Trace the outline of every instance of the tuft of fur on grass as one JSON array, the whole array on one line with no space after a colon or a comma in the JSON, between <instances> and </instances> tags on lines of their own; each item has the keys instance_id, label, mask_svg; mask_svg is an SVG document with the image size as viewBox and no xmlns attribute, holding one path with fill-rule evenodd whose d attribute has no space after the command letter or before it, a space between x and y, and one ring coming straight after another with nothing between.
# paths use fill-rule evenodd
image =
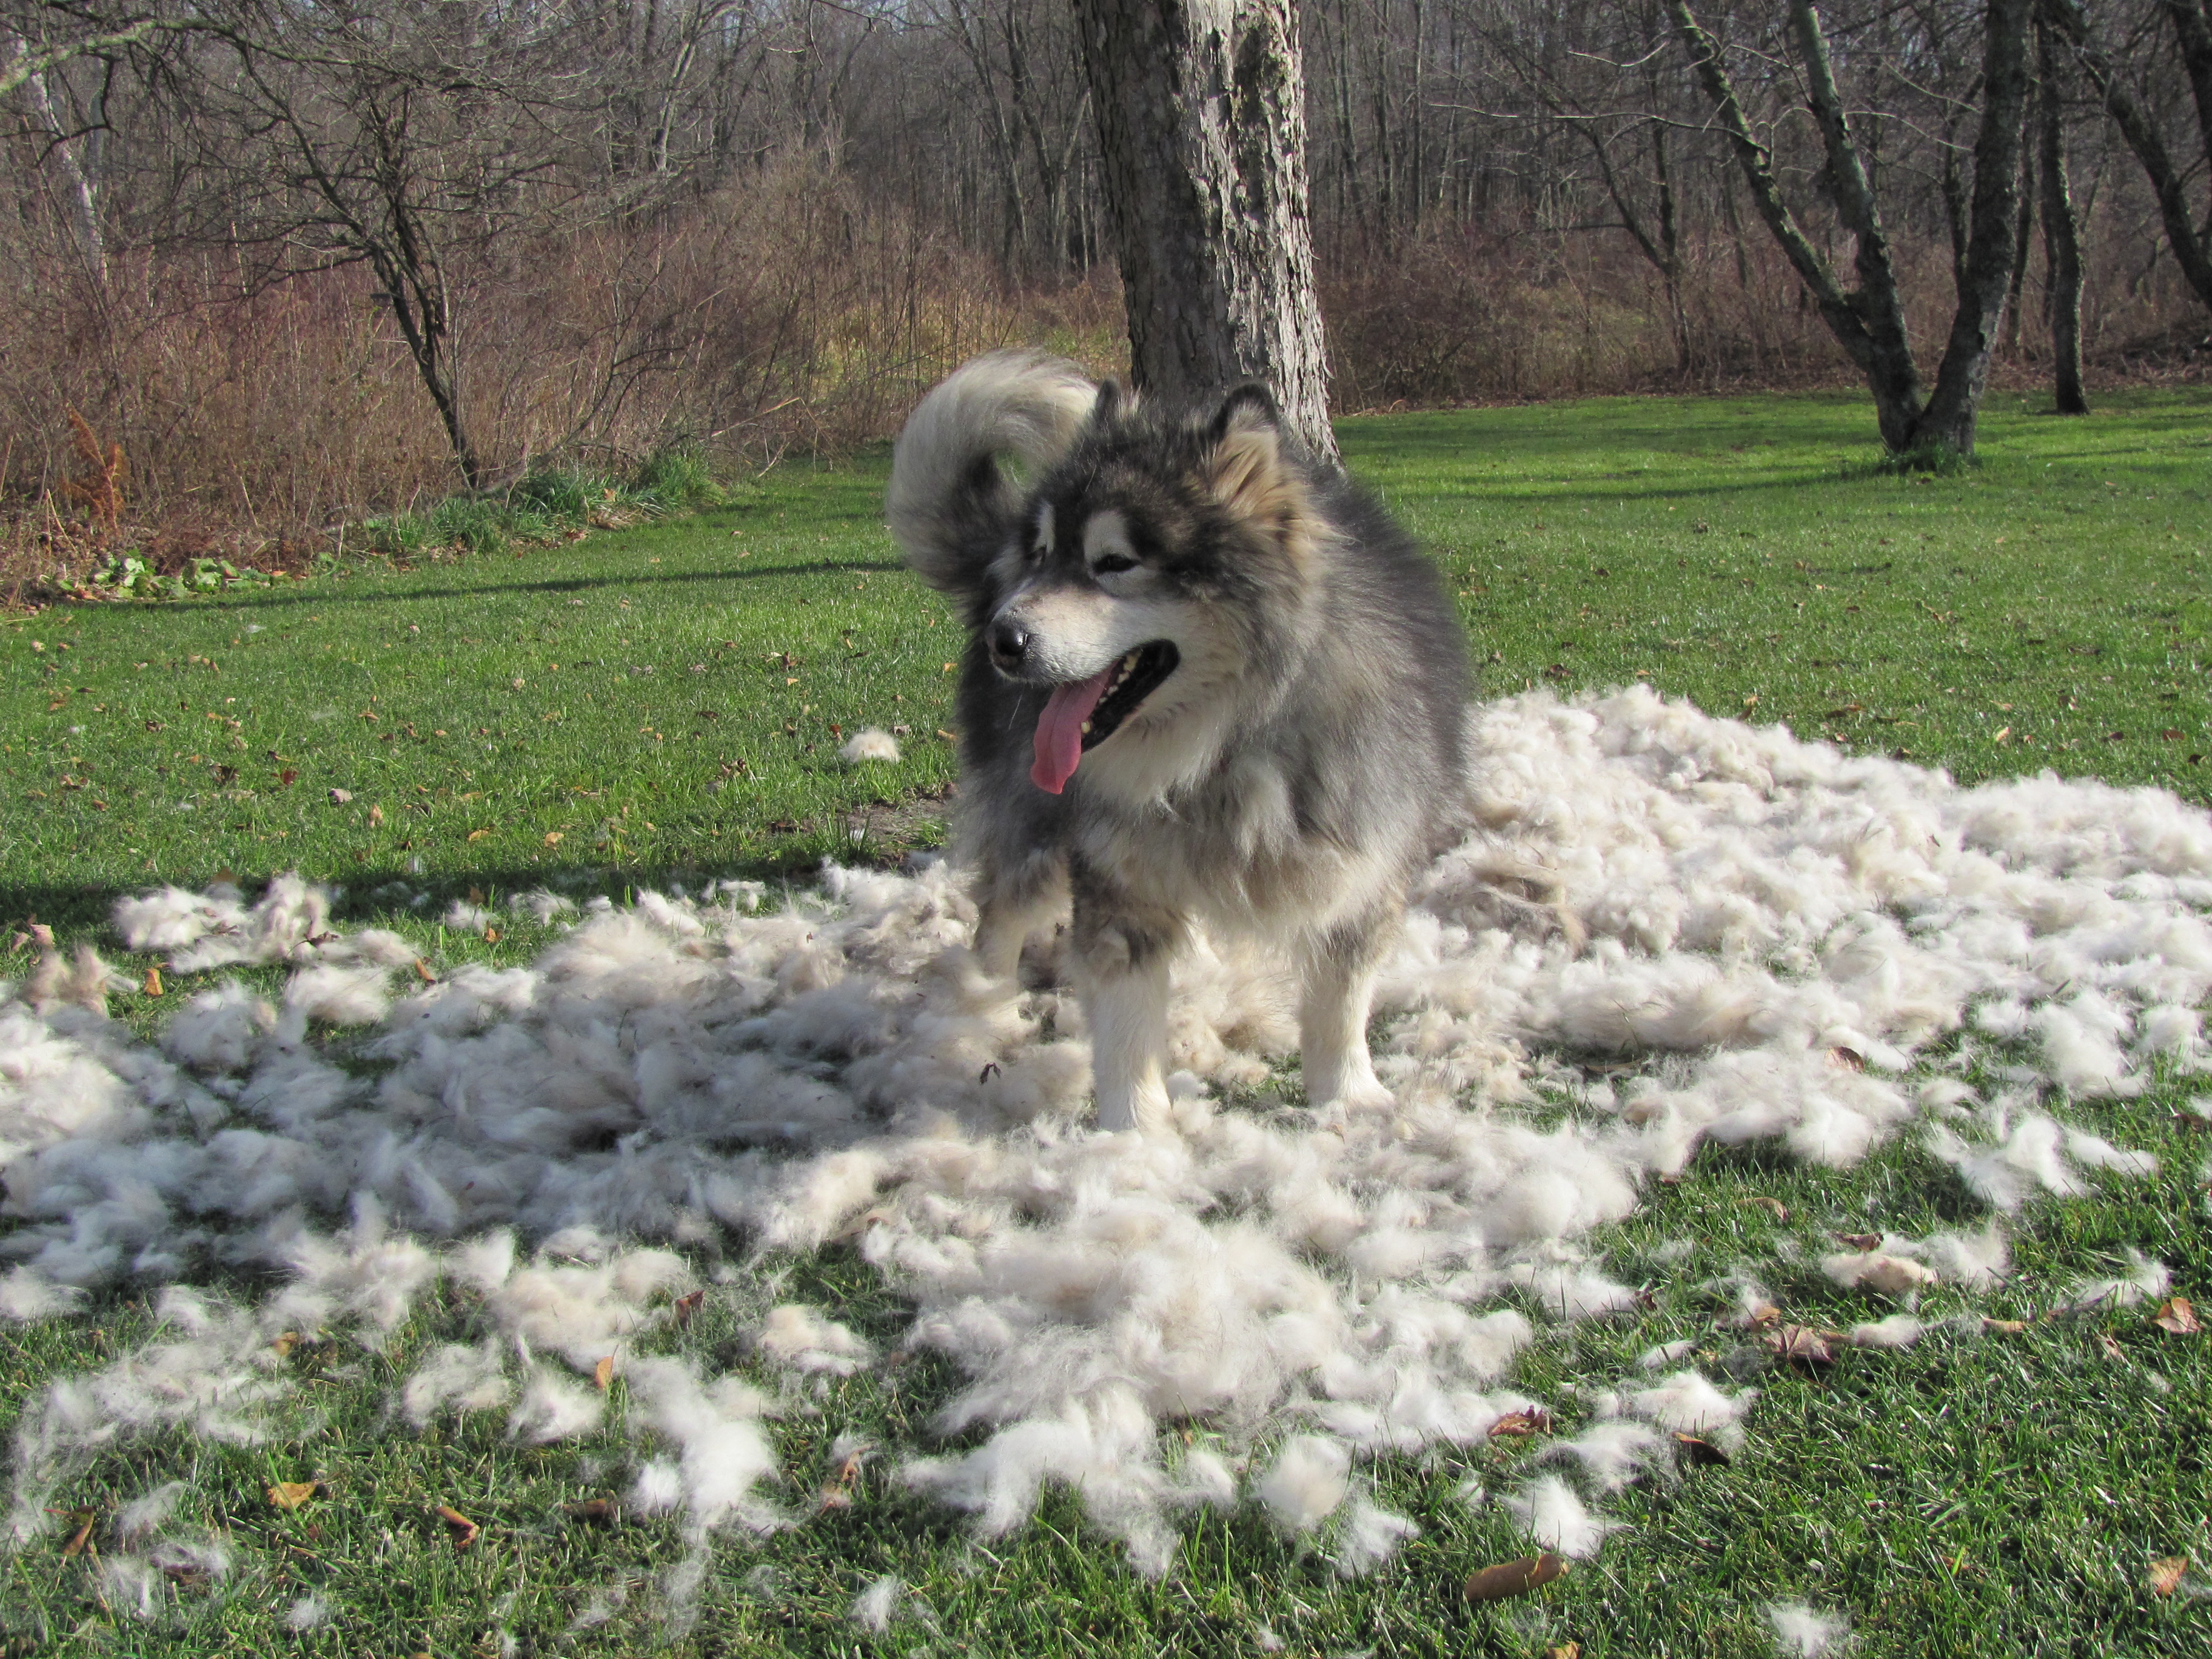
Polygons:
<instances>
[{"instance_id":1,"label":"tuft of fur on grass","mask_svg":"<svg viewBox=\"0 0 2212 1659\"><path fill-rule=\"evenodd\" d=\"M1803 1602L1778 1603L1766 1608L1766 1617L1778 1651L1789 1659L1826 1659L1844 1651L1850 1642L1849 1625L1841 1615L1818 1612Z\"/></svg>"},{"instance_id":2,"label":"tuft of fur on grass","mask_svg":"<svg viewBox=\"0 0 2212 1659\"><path fill-rule=\"evenodd\" d=\"M850 766L870 762L896 763L902 758L900 745L890 733L876 727L867 727L855 732L838 750L840 759Z\"/></svg>"},{"instance_id":3,"label":"tuft of fur on grass","mask_svg":"<svg viewBox=\"0 0 2212 1659\"><path fill-rule=\"evenodd\" d=\"M849 1620L865 1630L879 1636L889 1630L905 1587L898 1576L887 1573L876 1579L854 1599L848 1611Z\"/></svg>"}]
</instances>

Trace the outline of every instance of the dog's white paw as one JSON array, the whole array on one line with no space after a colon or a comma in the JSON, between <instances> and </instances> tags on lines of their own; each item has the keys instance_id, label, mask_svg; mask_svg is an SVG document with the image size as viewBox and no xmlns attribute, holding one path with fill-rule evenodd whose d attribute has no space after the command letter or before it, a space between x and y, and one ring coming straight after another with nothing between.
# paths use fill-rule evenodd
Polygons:
<instances>
[{"instance_id":1,"label":"dog's white paw","mask_svg":"<svg viewBox=\"0 0 2212 1659\"><path fill-rule=\"evenodd\" d=\"M1399 1103L1394 1092L1370 1074L1363 1079L1347 1079L1334 1091L1311 1103L1316 1109L1333 1109L1348 1112L1388 1113L1395 1111Z\"/></svg>"}]
</instances>

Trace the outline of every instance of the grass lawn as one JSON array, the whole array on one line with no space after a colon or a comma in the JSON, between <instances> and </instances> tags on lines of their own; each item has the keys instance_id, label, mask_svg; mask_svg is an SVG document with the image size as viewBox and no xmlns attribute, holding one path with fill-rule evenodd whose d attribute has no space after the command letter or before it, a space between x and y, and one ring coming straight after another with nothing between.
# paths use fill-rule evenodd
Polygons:
<instances>
[{"instance_id":1,"label":"grass lawn","mask_svg":"<svg viewBox=\"0 0 2212 1659\"><path fill-rule=\"evenodd\" d=\"M702 874L803 875L825 857L881 860L940 837L956 629L898 564L879 524L884 457L842 470L785 469L706 516L511 555L392 567L172 604L62 607L0 623L0 911L117 951L100 925L118 892L293 869L345 888L344 920L407 933L433 966L528 961L550 934L520 921L491 939L440 925L448 899L551 884L582 896ZM1076 1654L1412 1654L1751 1655L1773 1650L1764 1607L1797 1599L1848 1614L1863 1654L2211 1654L2212 1478L2212 1337L2171 1336L2138 1309L2043 1322L2057 1285L2138 1249L2172 1267L2178 1291L2212 1298L2204 1141L2175 1111L2203 1083L2169 1079L2142 1097L2071 1114L2161 1160L2161 1174L2033 1207L2014 1234L2015 1276L1994 1297L1932 1292L1923 1317L1973 1309L2030 1322L2018 1334L1849 1354L1828 1371L1766 1369L1743 1457L1608 1503L1630 1531L1535 1597L1470 1609L1458 1594L1470 1570L1527 1552L1501 1513L1454 1498L1470 1474L1495 1487L1530 1450L1516 1443L1375 1469L1377 1498L1416 1517L1424 1534L1373 1577L1346 1583L1247 1509L1195 1523L1164 1582L1133 1576L1065 1494L1001 1545L976 1545L953 1514L870 1478L865 1501L757 1544L722 1541L689 1652ZM1947 768L1963 782L2045 768L2212 797L2212 391L2115 395L2090 418L2062 422L2008 393L1985 410L1982 465L1948 477L1879 472L1867 408L1846 396L1600 402L1361 419L1340 428L1346 457L1447 566L1489 688L1597 689L1640 676L1705 708ZM502 1628L531 1651L641 1652L662 1641L653 1577L681 1555L672 1524L583 1525L560 1507L602 1493L592 1447L514 1448L492 1417L418 1435L389 1423L383 1401L429 1346L464 1333L451 1310L414 1318L380 1356L307 1345L286 1360L326 1386L330 1427L246 1449L179 1437L102 1460L66 1501L103 1514L162 1479L187 1479L186 1510L234 1538L243 1563L225 1592L143 1626L100 1600L64 1528L0 1561L0 1653L494 1653ZM1830 1232L1978 1224L1982 1212L1907 1139L1841 1173L1807 1170L1765 1148L1714 1149L1595 1243L1650 1307L1548 1336L1508 1380L1547 1400L1713 1316L1688 1287L1751 1260L1793 1316L1819 1325L1871 1316L1814 1265ZM911 1445L954 1377L924 1360L844 1380L776 1431L795 1493L820 1485L841 1432ZM106 1363L151 1334L145 1297L112 1296L84 1317L0 1328L0 1425L58 1376ZM822 1304L890 1348L904 1316L865 1264L839 1250L780 1264L774 1297ZM739 1360L733 1308L713 1300L697 1321L655 1340L724 1370ZM929 1609L871 1638L845 1616L856 1592L892 1571ZM907 728L897 763L846 766L839 744L864 725ZM565 1635L591 1587L629 1581L635 1593L592 1628ZM312 1589L336 1616L304 1636L278 1632L271 1614ZM268 1507L266 1486L316 1477L331 1495L293 1515ZM2145 1588L2149 1562L2189 1554L2197 1575L2171 1597ZM434 1504L483 1522L479 1547L456 1553ZM158 1029L174 997L118 1002L134 1026ZM1652 1254L1686 1235L1688 1261ZM1716 1332L1711 1367L1741 1340Z\"/></svg>"}]
</instances>

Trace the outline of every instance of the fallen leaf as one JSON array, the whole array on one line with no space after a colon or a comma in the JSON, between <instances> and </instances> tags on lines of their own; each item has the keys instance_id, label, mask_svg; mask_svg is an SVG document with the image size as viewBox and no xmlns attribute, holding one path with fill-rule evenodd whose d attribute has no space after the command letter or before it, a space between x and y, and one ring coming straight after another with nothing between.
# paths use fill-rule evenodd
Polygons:
<instances>
[{"instance_id":1,"label":"fallen leaf","mask_svg":"<svg viewBox=\"0 0 2212 1659\"><path fill-rule=\"evenodd\" d=\"M466 897L469 903L480 906L486 902L486 895L481 888L472 884L467 890Z\"/></svg>"},{"instance_id":2,"label":"fallen leaf","mask_svg":"<svg viewBox=\"0 0 2212 1659\"><path fill-rule=\"evenodd\" d=\"M266 1493L267 1500L271 1506L288 1512L297 1510L317 1494L321 1482L311 1480L307 1481L278 1483L268 1486Z\"/></svg>"},{"instance_id":3,"label":"fallen leaf","mask_svg":"<svg viewBox=\"0 0 2212 1659\"><path fill-rule=\"evenodd\" d=\"M478 828L470 831L465 839L471 842L488 837L491 832L489 828Z\"/></svg>"},{"instance_id":4,"label":"fallen leaf","mask_svg":"<svg viewBox=\"0 0 2212 1659\"><path fill-rule=\"evenodd\" d=\"M704 1293L702 1290L696 1290L676 1299L672 1305L672 1315L678 1328L686 1328L702 1304Z\"/></svg>"},{"instance_id":5,"label":"fallen leaf","mask_svg":"<svg viewBox=\"0 0 2212 1659\"><path fill-rule=\"evenodd\" d=\"M1570 1564L1562 1557L1547 1552L1538 1555L1488 1566L1471 1575L1465 1582L1462 1593L1468 1601L1483 1601L1505 1599L1528 1594L1565 1574Z\"/></svg>"},{"instance_id":6,"label":"fallen leaf","mask_svg":"<svg viewBox=\"0 0 2212 1659\"><path fill-rule=\"evenodd\" d=\"M436 1506L435 1514L449 1526L453 1547L458 1551L465 1551L476 1541L481 1531L477 1523L456 1510L443 1504Z\"/></svg>"},{"instance_id":7,"label":"fallen leaf","mask_svg":"<svg viewBox=\"0 0 2212 1659\"><path fill-rule=\"evenodd\" d=\"M1738 1200L1739 1205L1759 1207L1770 1212L1778 1222L1787 1222L1790 1211L1778 1200L1768 1195L1753 1195Z\"/></svg>"},{"instance_id":8,"label":"fallen leaf","mask_svg":"<svg viewBox=\"0 0 2212 1659\"><path fill-rule=\"evenodd\" d=\"M2155 1559L2149 1564L2146 1583L2152 1592L2160 1597L2170 1597L2178 1588L2190 1564L2190 1557L2185 1555Z\"/></svg>"},{"instance_id":9,"label":"fallen leaf","mask_svg":"<svg viewBox=\"0 0 2212 1659\"><path fill-rule=\"evenodd\" d=\"M1732 1461L1729 1454L1722 1448L1698 1437L1682 1431L1674 1431L1674 1437L1686 1461L1694 1466L1716 1465L1727 1467Z\"/></svg>"},{"instance_id":10,"label":"fallen leaf","mask_svg":"<svg viewBox=\"0 0 2212 1659\"><path fill-rule=\"evenodd\" d=\"M1547 1659L1580 1659L1581 1650L1578 1642L1571 1641L1554 1646L1548 1650Z\"/></svg>"},{"instance_id":11,"label":"fallen leaf","mask_svg":"<svg viewBox=\"0 0 2212 1659\"><path fill-rule=\"evenodd\" d=\"M2117 1341L2109 1333L2099 1333L2098 1341L2100 1351L2107 1359L2116 1362L2124 1362L2125 1358L2124 1352Z\"/></svg>"},{"instance_id":12,"label":"fallen leaf","mask_svg":"<svg viewBox=\"0 0 2212 1659\"><path fill-rule=\"evenodd\" d=\"M158 998L165 994L159 967L151 967L147 970L143 987L145 995Z\"/></svg>"},{"instance_id":13,"label":"fallen leaf","mask_svg":"<svg viewBox=\"0 0 2212 1659\"><path fill-rule=\"evenodd\" d=\"M1867 1068L1864 1057L1856 1051L1846 1047L1833 1047L1827 1052L1830 1062L1845 1070L1862 1073Z\"/></svg>"},{"instance_id":14,"label":"fallen leaf","mask_svg":"<svg viewBox=\"0 0 2212 1659\"><path fill-rule=\"evenodd\" d=\"M2002 744L2008 740L2012 732L2012 729L2008 725L2001 728L1995 735L1992 741L1997 744Z\"/></svg>"},{"instance_id":15,"label":"fallen leaf","mask_svg":"<svg viewBox=\"0 0 2212 1659\"><path fill-rule=\"evenodd\" d=\"M279 778L280 787L289 787L296 781L298 775L297 769L288 768L280 772Z\"/></svg>"},{"instance_id":16,"label":"fallen leaf","mask_svg":"<svg viewBox=\"0 0 2212 1659\"><path fill-rule=\"evenodd\" d=\"M1835 1232L1831 1235L1837 1242L1863 1252L1876 1249L1882 1241L1882 1236L1875 1234Z\"/></svg>"},{"instance_id":17,"label":"fallen leaf","mask_svg":"<svg viewBox=\"0 0 2212 1659\"><path fill-rule=\"evenodd\" d=\"M332 787L328 792L329 798L333 804L343 805L349 803L353 798L350 792L343 788Z\"/></svg>"},{"instance_id":18,"label":"fallen leaf","mask_svg":"<svg viewBox=\"0 0 2212 1659\"><path fill-rule=\"evenodd\" d=\"M1834 1363L1835 1354L1828 1334L1811 1327L1788 1323L1766 1333L1761 1340L1771 1352L1782 1360L1809 1365L1824 1365Z\"/></svg>"},{"instance_id":19,"label":"fallen leaf","mask_svg":"<svg viewBox=\"0 0 2212 1659\"><path fill-rule=\"evenodd\" d=\"M2160 1304L2151 1322L2159 1328L2176 1334L2197 1334L2202 1327L2189 1300L2185 1297L2174 1296Z\"/></svg>"},{"instance_id":20,"label":"fallen leaf","mask_svg":"<svg viewBox=\"0 0 2212 1659\"><path fill-rule=\"evenodd\" d=\"M2005 1334L2019 1334L2027 1330L2027 1322L2024 1321L1998 1318L1985 1316L1983 1320L1983 1327L1985 1332Z\"/></svg>"},{"instance_id":21,"label":"fallen leaf","mask_svg":"<svg viewBox=\"0 0 2212 1659\"><path fill-rule=\"evenodd\" d=\"M380 805L372 805L368 820L370 828L380 827L385 822L385 814Z\"/></svg>"},{"instance_id":22,"label":"fallen leaf","mask_svg":"<svg viewBox=\"0 0 2212 1659\"><path fill-rule=\"evenodd\" d=\"M483 936L486 943L497 943L501 937L499 928L489 927L484 931Z\"/></svg>"},{"instance_id":23,"label":"fallen leaf","mask_svg":"<svg viewBox=\"0 0 2212 1659\"><path fill-rule=\"evenodd\" d=\"M62 1547L61 1553L64 1558L73 1558L86 1550L98 1518L98 1512L91 1509L79 1509L69 1512L69 1520L76 1525L76 1530Z\"/></svg>"},{"instance_id":24,"label":"fallen leaf","mask_svg":"<svg viewBox=\"0 0 2212 1659\"><path fill-rule=\"evenodd\" d=\"M562 1506L563 1512L573 1519L592 1525L611 1526L618 1523L621 1517L619 1503L615 1499L602 1498L565 1504Z\"/></svg>"},{"instance_id":25,"label":"fallen leaf","mask_svg":"<svg viewBox=\"0 0 2212 1659\"><path fill-rule=\"evenodd\" d=\"M2160 734L2162 739L2167 741L2179 741L2186 735L2181 729L2170 727L2162 730Z\"/></svg>"},{"instance_id":26,"label":"fallen leaf","mask_svg":"<svg viewBox=\"0 0 2212 1659\"><path fill-rule=\"evenodd\" d=\"M299 1332L287 1330L273 1339L270 1346L278 1358L287 1357L301 1340Z\"/></svg>"},{"instance_id":27,"label":"fallen leaf","mask_svg":"<svg viewBox=\"0 0 2212 1659\"><path fill-rule=\"evenodd\" d=\"M1552 1417L1547 1407L1533 1406L1510 1413L1496 1420L1486 1431L1489 1437L1528 1437L1551 1432L1553 1427Z\"/></svg>"},{"instance_id":28,"label":"fallen leaf","mask_svg":"<svg viewBox=\"0 0 2212 1659\"><path fill-rule=\"evenodd\" d=\"M592 1374L595 1384L603 1393L610 1388L614 1372L615 1360L614 1356L609 1355L601 1358L595 1364Z\"/></svg>"},{"instance_id":29,"label":"fallen leaf","mask_svg":"<svg viewBox=\"0 0 2212 1659\"><path fill-rule=\"evenodd\" d=\"M418 978L426 983L435 983L435 975L422 958L419 957L415 959L413 966Z\"/></svg>"},{"instance_id":30,"label":"fallen leaf","mask_svg":"<svg viewBox=\"0 0 2212 1659\"><path fill-rule=\"evenodd\" d=\"M564 839L564 832L548 832L544 838L544 844L549 847L556 846Z\"/></svg>"}]
</instances>

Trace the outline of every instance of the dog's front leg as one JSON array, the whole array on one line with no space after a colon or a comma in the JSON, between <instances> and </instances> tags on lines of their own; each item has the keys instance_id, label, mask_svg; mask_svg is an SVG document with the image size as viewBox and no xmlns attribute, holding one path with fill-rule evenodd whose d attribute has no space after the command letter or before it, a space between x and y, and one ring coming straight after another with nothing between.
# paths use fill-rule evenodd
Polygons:
<instances>
[{"instance_id":1,"label":"dog's front leg","mask_svg":"<svg viewBox=\"0 0 2212 1659\"><path fill-rule=\"evenodd\" d=\"M1301 1044L1305 1086L1310 1102L1315 1108L1338 1103L1357 1109L1385 1109L1395 1105L1395 1096L1376 1078L1365 1036L1378 965L1395 916L1387 910L1306 939L1299 949L1302 974Z\"/></svg>"},{"instance_id":2,"label":"dog's front leg","mask_svg":"<svg viewBox=\"0 0 2212 1659\"><path fill-rule=\"evenodd\" d=\"M1103 1130L1119 1131L1161 1123L1169 1109L1164 1080L1170 967L1185 932L1182 918L1138 905L1118 886L1079 872L1075 884L1073 938L1080 994L1091 1036L1098 1125Z\"/></svg>"}]
</instances>

